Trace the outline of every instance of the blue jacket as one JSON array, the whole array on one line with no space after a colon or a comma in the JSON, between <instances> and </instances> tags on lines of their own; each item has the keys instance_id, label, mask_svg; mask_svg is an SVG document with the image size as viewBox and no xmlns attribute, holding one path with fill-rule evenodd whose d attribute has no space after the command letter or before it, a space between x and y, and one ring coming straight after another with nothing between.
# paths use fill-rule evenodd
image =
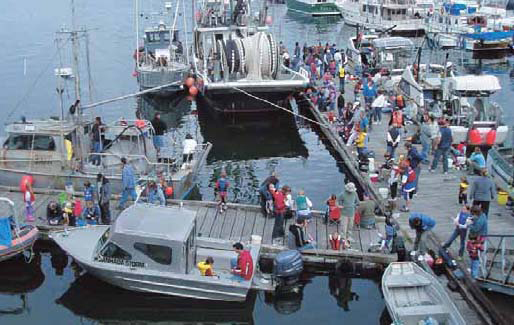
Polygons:
<instances>
[{"instance_id":1,"label":"blue jacket","mask_svg":"<svg viewBox=\"0 0 514 325\"><path fill-rule=\"evenodd\" d=\"M420 218L421 220L421 230L423 231L427 231L432 229L435 227L436 223L434 219L422 213L412 212L409 218L409 223L410 227L414 229L414 227L413 223L415 219Z\"/></svg>"},{"instance_id":2,"label":"blue jacket","mask_svg":"<svg viewBox=\"0 0 514 325\"><path fill-rule=\"evenodd\" d=\"M423 159L423 156L417 151L416 147L412 146L410 150L408 152L408 160L409 158L411 168L416 169L419 164Z\"/></svg>"},{"instance_id":3,"label":"blue jacket","mask_svg":"<svg viewBox=\"0 0 514 325\"><path fill-rule=\"evenodd\" d=\"M93 185L88 187L84 188L84 200L87 201L93 201L94 191Z\"/></svg>"},{"instance_id":4,"label":"blue jacket","mask_svg":"<svg viewBox=\"0 0 514 325\"><path fill-rule=\"evenodd\" d=\"M364 131L366 131L369 125L369 120L365 115L365 117L361 119L360 124L360 129Z\"/></svg>"},{"instance_id":5,"label":"blue jacket","mask_svg":"<svg viewBox=\"0 0 514 325\"><path fill-rule=\"evenodd\" d=\"M486 162L484 157L482 153L481 152L479 153L473 152L470 157L469 159L474 162L481 168L485 168L486 166Z\"/></svg>"},{"instance_id":6,"label":"blue jacket","mask_svg":"<svg viewBox=\"0 0 514 325\"><path fill-rule=\"evenodd\" d=\"M122 174L122 178L123 188L126 189L131 189L135 188L135 179L134 172L133 168L129 165L127 163L123 168Z\"/></svg>"},{"instance_id":7,"label":"blue jacket","mask_svg":"<svg viewBox=\"0 0 514 325\"><path fill-rule=\"evenodd\" d=\"M473 216L474 220L474 221L469 227L469 232L477 234L479 236L487 236L488 232L488 228L487 219L486 215L483 213L476 219L475 220L476 216Z\"/></svg>"},{"instance_id":8,"label":"blue jacket","mask_svg":"<svg viewBox=\"0 0 514 325\"><path fill-rule=\"evenodd\" d=\"M441 138L439 144L439 146L441 149L448 148L450 147L453 141L451 129L447 127L442 127L440 128Z\"/></svg>"},{"instance_id":9,"label":"blue jacket","mask_svg":"<svg viewBox=\"0 0 514 325\"><path fill-rule=\"evenodd\" d=\"M363 92L362 93L364 97L375 97L377 96L377 92L376 87L373 83L373 85L371 88L369 87L368 82L364 82L363 88Z\"/></svg>"}]
</instances>

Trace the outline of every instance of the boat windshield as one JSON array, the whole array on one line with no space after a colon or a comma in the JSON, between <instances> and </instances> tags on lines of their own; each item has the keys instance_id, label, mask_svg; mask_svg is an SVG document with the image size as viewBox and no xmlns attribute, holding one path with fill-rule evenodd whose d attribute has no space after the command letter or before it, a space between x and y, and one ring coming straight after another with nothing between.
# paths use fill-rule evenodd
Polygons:
<instances>
[{"instance_id":1,"label":"boat windshield","mask_svg":"<svg viewBox=\"0 0 514 325\"><path fill-rule=\"evenodd\" d=\"M100 238L97 244L97 246L95 250L95 252L97 252L102 248L109 237L110 233L110 228L108 228Z\"/></svg>"}]
</instances>

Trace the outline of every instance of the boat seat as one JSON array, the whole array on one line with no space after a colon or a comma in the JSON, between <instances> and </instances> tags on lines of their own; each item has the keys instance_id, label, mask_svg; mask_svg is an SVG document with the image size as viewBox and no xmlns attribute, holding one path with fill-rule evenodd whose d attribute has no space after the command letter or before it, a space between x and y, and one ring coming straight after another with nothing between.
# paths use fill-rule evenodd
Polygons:
<instances>
[{"instance_id":1,"label":"boat seat","mask_svg":"<svg viewBox=\"0 0 514 325\"><path fill-rule=\"evenodd\" d=\"M417 305L419 306L401 307L397 307L396 311L400 318L404 317L415 316L421 316L425 315L436 316L442 316L446 315L449 316L448 309L443 305ZM437 317L440 318L445 318L443 317Z\"/></svg>"},{"instance_id":2,"label":"boat seat","mask_svg":"<svg viewBox=\"0 0 514 325\"><path fill-rule=\"evenodd\" d=\"M387 280L386 285L387 287L392 288L412 287L427 286L431 284L430 280L415 274L406 274L404 275L391 277L391 278Z\"/></svg>"}]
</instances>

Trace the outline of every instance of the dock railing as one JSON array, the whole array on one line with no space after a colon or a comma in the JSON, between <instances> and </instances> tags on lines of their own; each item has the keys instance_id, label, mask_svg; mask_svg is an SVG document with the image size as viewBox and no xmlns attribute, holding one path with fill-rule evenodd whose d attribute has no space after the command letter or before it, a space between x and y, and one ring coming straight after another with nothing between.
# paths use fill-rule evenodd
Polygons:
<instances>
[{"instance_id":1,"label":"dock railing","mask_svg":"<svg viewBox=\"0 0 514 325\"><path fill-rule=\"evenodd\" d=\"M506 293L514 294L514 281L511 280L511 275L514 268L514 235L500 234L489 234L484 244L484 251L480 255L480 275L478 279L484 286L489 287L495 286L497 288L502 287Z\"/></svg>"}]
</instances>

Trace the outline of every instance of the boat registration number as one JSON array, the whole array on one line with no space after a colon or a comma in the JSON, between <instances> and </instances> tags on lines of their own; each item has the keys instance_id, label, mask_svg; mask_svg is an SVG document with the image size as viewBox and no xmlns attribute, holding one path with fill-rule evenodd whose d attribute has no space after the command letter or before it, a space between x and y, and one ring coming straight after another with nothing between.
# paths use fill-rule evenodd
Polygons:
<instances>
[{"instance_id":1,"label":"boat registration number","mask_svg":"<svg viewBox=\"0 0 514 325\"><path fill-rule=\"evenodd\" d=\"M98 262L107 263L121 265L122 265L135 268L144 268L146 267L144 262L133 261L117 258L116 258L100 256L96 259Z\"/></svg>"}]
</instances>

